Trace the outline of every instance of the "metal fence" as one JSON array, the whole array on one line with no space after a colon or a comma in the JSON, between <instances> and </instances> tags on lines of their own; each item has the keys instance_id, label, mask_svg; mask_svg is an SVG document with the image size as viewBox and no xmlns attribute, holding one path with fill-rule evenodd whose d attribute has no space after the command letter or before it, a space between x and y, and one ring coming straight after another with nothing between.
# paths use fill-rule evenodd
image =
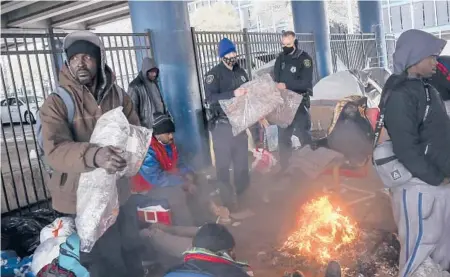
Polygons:
<instances>
[{"instance_id":1,"label":"metal fence","mask_svg":"<svg viewBox=\"0 0 450 277\"><path fill-rule=\"evenodd\" d=\"M263 33L249 32L245 29L241 32L205 32L192 29L193 40L197 63L199 79L199 83L202 84L206 73L219 62L217 45L222 38L226 37L236 43L239 63L247 72L251 78L252 73L260 67L274 59L281 51L281 33ZM378 51L375 34L331 34L330 39L333 68L333 73L346 68L355 69L362 69L368 66L380 66L381 62L381 55ZM313 34L297 34L297 38L299 42L299 48L309 53L315 62L316 59L316 52ZM392 54L395 48L395 37L387 34L386 38L389 66L390 68L392 64ZM314 84L318 79L318 75L317 68L314 62ZM204 88L201 84L201 90L204 97Z\"/></svg>"},{"instance_id":2,"label":"metal fence","mask_svg":"<svg viewBox=\"0 0 450 277\"><path fill-rule=\"evenodd\" d=\"M211 32L197 31L192 28L192 33L198 71L199 81L201 85L201 91L204 98L204 92L203 81L205 76L208 71L220 62L218 55L218 51L217 47L220 40L226 37L236 43L239 65L246 70L250 78L252 78L252 73L260 67L274 59L281 51L281 33L267 33L249 32L245 29L241 32ZM299 42L299 47L309 53L315 61L315 46L312 34L297 34L297 38ZM314 66L314 79L317 80L317 70Z\"/></svg>"},{"instance_id":3,"label":"metal fence","mask_svg":"<svg viewBox=\"0 0 450 277\"><path fill-rule=\"evenodd\" d=\"M362 33L358 34L331 34L330 41L332 54L333 68L333 72L337 72L345 68L352 69L362 69L368 66L371 67L377 67L381 65L382 56L377 45L375 34L369 34ZM386 47L388 59L388 67L392 68L392 55L395 49L395 36L388 34L390 35L386 35Z\"/></svg>"},{"instance_id":4,"label":"metal fence","mask_svg":"<svg viewBox=\"0 0 450 277\"><path fill-rule=\"evenodd\" d=\"M37 160L37 151L36 132L34 122L38 108L46 97L53 91L62 61L62 41L66 34L59 33L55 34L2 34L1 43L1 79L2 83L0 100L1 108L2 138L1 159L1 180L2 184L1 205L2 214L26 207L31 208L33 204L40 205L49 198L49 193L45 185L48 177L42 166ZM138 74L137 61L147 56L151 56L150 37L149 33L135 33L131 34L98 34L105 45L107 63L116 75L117 83L126 90L130 81Z\"/></svg>"}]
</instances>

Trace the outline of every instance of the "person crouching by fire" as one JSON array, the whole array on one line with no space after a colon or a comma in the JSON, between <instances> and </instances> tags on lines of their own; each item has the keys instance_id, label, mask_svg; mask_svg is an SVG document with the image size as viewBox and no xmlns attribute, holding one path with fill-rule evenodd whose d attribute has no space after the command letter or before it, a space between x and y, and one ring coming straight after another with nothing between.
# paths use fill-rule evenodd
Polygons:
<instances>
[{"instance_id":1,"label":"person crouching by fire","mask_svg":"<svg viewBox=\"0 0 450 277\"><path fill-rule=\"evenodd\" d=\"M234 237L226 227L220 224L213 223L209 223L202 226L197 232L192 242L193 248L187 251L183 254L183 263L172 268L164 277L189 276L194 276L198 277L203 276L240 277L247 277L254 276L250 267L247 263L237 261L235 250L236 245ZM324 277L341 277L341 267L337 262L331 261L328 265ZM285 273L282 277L304 277L303 273L298 270L293 272Z\"/></svg>"},{"instance_id":2,"label":"person crouching by fire","mask_svg":"<svg viewBox=\"0 0 450 277\"><path fill-rule=\"evenodd\" d=\"M132 189L134 193L147 194L150 198L167 200L171 210L173 225L184 226L198 226L215 219L208 213L209 209L205 209L208 204L206 197L201 198L200 188L196 183L196 175L192 169L182 161L174 141L175 126L169 115L161 113L154 113L153 136L146 156L138 174L132 179Z\"/></svg>"},{"instance_id":3,"label":"person crouching by fire","mask_svg":"<svg viewBox=\"0 0 450 277\"><path fill-rule=\"evenodd\" d=\"M379 135L383 122L391 140L376 146L374 153L374 163L378 173L385 186L390 189L394 218L397 224L401 249L399 265L400 276L414 276L422 271L429 271L429 265L442 272L434 274L427 273L419 276L450 276L442 273L450 269L450 148L448 144L450 140L450 119L447 115L442 99L436 89L428 83L428 79L436 72L437 58L447 42L428 33L413 29L402 33L397 42L394 58L394 73L388 80L384 88L380 103L381 115L377 124L376 137Z\"/></svg>"}]
</instances>

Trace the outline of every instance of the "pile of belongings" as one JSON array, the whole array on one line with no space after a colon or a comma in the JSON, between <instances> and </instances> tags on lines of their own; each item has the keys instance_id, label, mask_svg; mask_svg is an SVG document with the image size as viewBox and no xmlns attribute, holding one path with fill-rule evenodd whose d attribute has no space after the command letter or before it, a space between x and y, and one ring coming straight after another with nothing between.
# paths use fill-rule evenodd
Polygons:
<instances>
[{"instance_id":1,"label":"pile of belongings","mask_svg":"<svg viewBox=\"0 0 450 277\"><path fill-rule=\"evenodd\" d=\"M374 131L371 124L366 115L367 99L368 98L356 95L347 97L338 102L334 110L333 118L326 137L313 142L313 147L325 147L343 154L351 167L359 167L366 164L373 150L372 144L374 137Z\"/></svg>"},{"instance_id":2,"label":"pile of belongings","mask_svg":"<svg viewBox=\"0 0 450 277\"><path fill-rule=\"evenodd\" d=\"M227 100L220 100L219 103L227 116L232 126L233 134L236 136L262 119L265 118L271 123L275 124L281 127L286 127L292 123L296 112L302 100L302 96L291 91L287 90L279 90L272 78L269 74L265 74L240 86L248 90L247 94Z\"/></svg>"},{"instance_id":3,"label":"pile of belongings","mask_svg":"<svg viewBox=\"0 0 450 277\"><path fill-rule=\"evenodd\" d=\"M121 182L127 182L127 178L136 175L142 164L148 149L152 135L152 130L141 127L130 125L122 110L121 106L102 115L97 122L89 142L103 147L108 146L114 146L123 149L122 157L127 161L127 166L123 171L113 174L109 174L105 169L99 168L89 172L81 174L77 191L77 216L75 220L77 232L81 240L81 251L89 253L92 249L95 243L106 231L110 227L115 223L119 211L118 188L122 186Z\"/></svg>"}]
</instances>

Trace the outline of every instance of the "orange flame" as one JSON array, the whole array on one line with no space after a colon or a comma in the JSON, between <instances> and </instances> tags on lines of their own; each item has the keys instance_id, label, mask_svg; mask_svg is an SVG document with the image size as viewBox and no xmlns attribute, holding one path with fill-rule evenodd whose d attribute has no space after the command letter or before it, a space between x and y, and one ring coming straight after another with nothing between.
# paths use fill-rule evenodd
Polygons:
<instances>
[{"instance_id":1,"label":"orange flame","mask_svg":"<svg viewBox=\"0 0 450 277\"><path fill-rule=\"evenodd\" d=\"M311 258L321 263L326 263L331 259L337 259L339 249L343 246L351 243L356 238L358 233L356 223L352 222L348 217L342 215L339 206L335 209L330 202L327 196L324 196L306 203L302 208L302 213L299 222L298 228L293 234L289 236L281 250L290 250L295 251L295 255Z\"/></svg>"}]
</instances>

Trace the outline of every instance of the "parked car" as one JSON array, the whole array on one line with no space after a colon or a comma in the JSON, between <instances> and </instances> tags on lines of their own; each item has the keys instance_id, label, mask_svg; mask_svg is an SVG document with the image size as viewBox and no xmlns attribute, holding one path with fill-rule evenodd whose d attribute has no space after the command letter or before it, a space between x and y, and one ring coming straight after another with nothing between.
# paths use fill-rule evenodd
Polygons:
<instances>
[{"instance_id":1,"label":"parked car","mask_svg":"<svg viewBox=\"0 0 450 277\"><path fill-rule=\"evenodd\" d=\"M36 120L39 107L43 104L45 98L38 96L39 97L29 96L17 97L19 98L12 97L5 99L0 100L1 112L1 119L2 123L9 123L25 122L29 124L34 124ZM28 107L27 104L27 98L28 100ZM10 111L11 115L8 115Z\"/></svg>"}]
</instances>

